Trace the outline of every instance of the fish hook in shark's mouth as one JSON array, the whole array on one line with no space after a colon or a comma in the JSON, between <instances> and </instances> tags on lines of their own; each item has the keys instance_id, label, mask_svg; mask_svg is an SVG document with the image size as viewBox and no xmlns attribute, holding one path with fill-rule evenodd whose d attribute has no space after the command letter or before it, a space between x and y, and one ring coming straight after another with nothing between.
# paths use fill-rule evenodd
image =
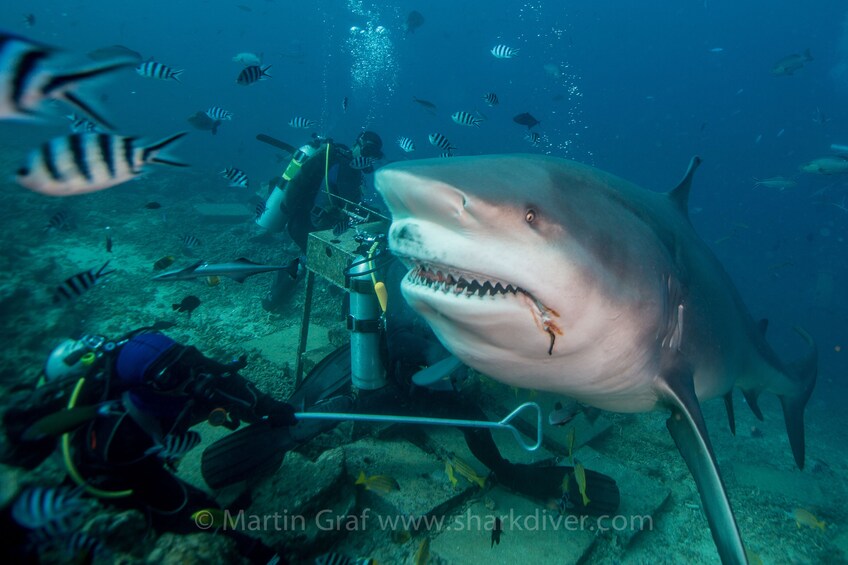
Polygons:
<instances>
[{"instance_id":1,"label":"fish hook in shark's mouth","mask_svg":"<svg viewBox=\"0 0 848 565\"><path fill-rule=\"evenodd\" d=\"M500 296L506 298L511 296L522 297L533 305L533 315L537 322L550 337L548 355L552 355L556 335L562 333L553 320L558 314L546 306L529 292L519 286L482 275L459 270L448 266L421 262L407 257L404 262L413 266L404 279L404 284L420 287L426 287L433 291L458 297L479 298Z\"/></svg>"}]
</instances>

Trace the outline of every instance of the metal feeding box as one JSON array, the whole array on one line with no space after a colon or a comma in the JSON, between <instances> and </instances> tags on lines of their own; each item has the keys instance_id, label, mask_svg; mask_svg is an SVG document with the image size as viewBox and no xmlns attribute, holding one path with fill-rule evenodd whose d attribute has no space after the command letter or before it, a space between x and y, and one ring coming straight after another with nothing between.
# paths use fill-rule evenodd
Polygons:
<instances>
[{"instance_id":1,"label":"metal feeding box","mask_svg":"<svg viewBox=\"0 0 848 565\"><path fill-rule=\"evenodd\" d=\"M360 245L356 238L359 233L365 232L371 234L386 233L388 225L382 221L358 225L355 229L349 229L339 235L335 235L332 230L319 231L310 233L308 237L306 254L308 271L317 274L330 282L344 289L345 285L344 273L358 254L357 250Z\"/></svg>"}]
</instances>

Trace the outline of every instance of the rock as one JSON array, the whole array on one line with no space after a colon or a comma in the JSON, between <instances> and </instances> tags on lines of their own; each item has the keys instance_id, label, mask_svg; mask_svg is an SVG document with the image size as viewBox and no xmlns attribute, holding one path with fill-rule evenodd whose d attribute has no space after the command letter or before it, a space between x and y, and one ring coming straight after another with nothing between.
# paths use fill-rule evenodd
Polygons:
<instances>
[{"instance_id":1,"label":"rock","mask_svg":"<svg viewBox=\"0 0 848 565\"><path fill-rule=\"evenodd\" d=\"M306 552L316 545L330 545L333 541L347 532L342 523L352 511L355 504L355 493L352 482L346 480L344 449L340 447L325 452L314 462L296 452L288 453L281 468L272 476L260 483L253 492L253 503L244 513L245 517L244 528L246 534L258 536L267 544L273 546L283 545Z\"/></svg>"},{"instance_id":2,"label":"rock","mask_svg":"<svg viewBox=\"0 0 848 565\"><path fill-rule=\"evenodd\" d=\"M207 565L211 563L221 563L240 564L248 562L239 555L234 541L226 536L207 533L202 533L186 535L178 535L170 533L165 533L158 539L154 548L147 557L146 563L153 565Z\"/></svg>"}]
</instances>

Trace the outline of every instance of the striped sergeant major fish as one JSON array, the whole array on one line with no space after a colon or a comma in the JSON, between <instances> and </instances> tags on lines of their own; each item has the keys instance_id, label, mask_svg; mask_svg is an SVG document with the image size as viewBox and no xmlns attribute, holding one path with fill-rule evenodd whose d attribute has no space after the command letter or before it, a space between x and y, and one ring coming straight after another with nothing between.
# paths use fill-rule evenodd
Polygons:
<instances>
[{"instance_id":1,"label":"striped sergeant major fish","mask_svg":"<svg viewBox=\"0 0 848 565\"><path fill-rule=\"evenodd\" d=\"M473 127L479 127L483 120L475 116L468 112L461 111L457 111L451 115L452 120L456 123L460 125L468 126Z\"/></svg>"},{"instance_id":2,"label":"striped sergeant major fish","mask_svg":"<svg viewBox=\"0 0 848 565\"><path fill-rule=\"evenodd\" d=\"M496 58L503 59L512 58L518 55L519 49L510 47L502 44L499 44L492 48L490 52Z\"/></svg>"},{"instance_id":3,"label":"striped sergeant major fish","mask_svg":"<svg viewBox=\"0 0 848 565\"><path fill-rule=\"evenodd\" d=\"M248 187L249 182L247 174L241 170L234 167L228 167L219 173L230 182L229 186L234 188L239 187Z\"/></svg>"},{"instance_id":4,"label":"striped sergeant major fish","mask_svg":"<svg viewBox=\"0 0 848 565\"><path fill-rule=\"evenodd\" d=\"M85 532L80 531L76 531L67 538L65 546L66 552L72 558L72 562L77 563L89 563L93 561L95 557L105 551L103 544L99 539Z\"/></svg>"},{"instance_id":5,"label":"striped sergeant major fish","mask_svg":"<svg viewBox=\"0 0 848 565\"><path fill-rule=\"evenodd\" d=\"M349 165L352 169L359 170L363 170L367 169L372 166L374 162L374 158L370 157L363 156L359 156L354 158L350 161Z\"/></svg>"},{"instance_id":6,"label":"striped sergeant major fish","mask_svg":"<svg viewBox=\"0 0 848 565\"><path fill-rule=\"evenodd\" d=\"M272 77L267 72L272 66L268 65L263 68L258 65L251 65L244 68L239 74L236 82L240 85L249 85L261 80L265 80Z\"/></svg>"},{"instance_id":7,"label":"striped sergeant major fish","mask_svg":"<svg viewBox=\"0 0 848 565\"><path fill-rule=\"evenodd\" d=\"M396 140L398 145L404 152L409 153L415 151L415 145L413 141L407 137L400 137Z\"/></svg>"},{"instance_id":8,"label":"striped sergeant major fish","mask_svg":"<svg viewBox=\"0 0 848 565\"><path fill-rule=\"evenodd\" d=\"M232 120L232 112L223 109L217 106L213 106L206 111L206 115L213 120Z\"/></svg>"},{"instance_id":9,"label":"striped sergeant major fish","mask_svg":"<svg viewBox=\"0 0 848 565\"><path fill-rule=\"evenodd\" d=\"M307 129L314 127L317 123L314 121L306 118L300 117L293 117L287 124L294 128Z\"/></svg>"},{"instance_id":10,"label":"striped sergeant major fish","mask_svg":"<svg viewBox=\"0 0 848 565\"><path fill-rule=\"evenodd\" d=\"M86 118L75 113L71 113L65 117L71 122L70 126L70 130L75 133L84 132L97 132L101 131L100 127L94 122Z\"/></svg>"},{"instance_id":11,"label":"striped sergeant major fish","mask_svg":"<svg viewBox=\"0 0 848 565\"><path fill-rule=\"evenodd\" d=\"M490 92L483 95L483 99L489 107L493 107L499 104L499 100L497 95L493 92Z\"/></svg>"},{"instance_id":12,"label":"striped sergeant major fish","mask_svg":"<svg viewBox=\"0 0 848 565\"><path fill-rule=\"evenodd\" d=\"M200 240L197 237L190 234L185 234L180 237L180 241L182 242L184 248L191 249L201 244Z\"/></svg>"},{"instance_id":13,"label":"striped sergeant major fish","mask_svg":"<svg viewBox=\"0 0 848 565\"><path fill-rule=\"evenodd\" d=\"M144 455L155 455L170 465L175 463L193 448L200 444L201 440L200 433L190 430L181 434L170 434L165 436L162 441L153 446L146 451Z\"/></svg>"},{"instance_id":14,"label":"striped sergeant major fish","mask_svg":"<svg viewBox=\"0 0 848 565\"><path fill-rule=\"evenodd\" d=\"M30 530L35 530L50 536L61 537L69 534L75 530L81 525L82 520L91 508L91 503L79 496L80 490L62 486L58 487L44 487L38 486L25 489L16 499L12 507L11 514L14 521L21 526Z\"/></svg>"},{"instance_id":15,"label":"striped sergeant major fish","mask_svg":"<svg viewBox=\"0 0 848 565\"><path fill-rule=\"evenodd\" d=\"M33 191L52 196L71 196L106 189L138 177L143 171L143 166L152 163L183 167L188 165L159 157L158 152L187 134L182 132L145 147L139 144L137 138L100 133L77 133L52 139L30 153L27 164L18 170L16 179L19 184Z\"/></svg>"},{"instance_id":16,"label":"striped sergeant major fish","mask_svg":"<svg viewBox=\"0 0 848 565\"><path fill-rule=\"evenodd\" d=\"M447 138L443 135L439 133L434 133L427 136L431 144L432 145L438 148L449 152L455 149L455 148Z\"/></svg>"},{"instance_id":17,"label":"striped sergeant major fish","mask_svg":"<svg viewBox=\"0 0 848 565\"><path fill-rule=\"evenodd\" d=\"M122 60L106 62L96 66L64 72L59 72L49 64L57 49L34 42L20 36L0 31L0 120L13 119L23 120L34 119L39 116L38 107L45 100L62 100L72 105L108 128L113 127L101 115L72 91L74 86L87 80L133 65L133 61Z\"/></svg>"},{"instance_id":18,"label":"striped sergeant major fish","mask_svg":"<svg viewBox=\"0 0 848 565\"><path fill-rule=\"evenodd\" d=\"M97 284L105 277L116 270L105 271L110 261L106 261L102 267L96 271L92 269L78 273L66 279L64 282L57 286L53 294L53 303L58 304L70 301L80 296Z\"/></svg>"},{"instance_id":19,"label":"striped sergeant major fish","mask_svg":"<svg viewBox=\"0 0 848 565\"><path fill-rule=\"evenodd\" d=\"M64 211L60 210L50 217L48 224L44 227L44 231L49 233L59 231L63 231L69 229L72 223L69 218L68 214Z\"/></svg>"},{"instance_id":20,"label":"striped sergeant major fish","mask_svg":"<svg viewBox=\"0 0 848 565\"><path fill-rule=\"evenodd\" d=\"M167 80L171 79L181 83L179 78L185 70L181 69L174 69L164 64L154 61L152 59L141 63L136 67L136 71L141 77Z\"/></svg>"},{"instance_id":21,"label":"striped sergeant major fish","mask_svg":"<svg viewBox=\"0 0 848 565\"><path fill-rule=\"evenodd\" d=\"M541 142L541 136L538 132L534 132L530 131L525 135L525 139L534 147L538 146Z\"/></svg>"}]
</instances>

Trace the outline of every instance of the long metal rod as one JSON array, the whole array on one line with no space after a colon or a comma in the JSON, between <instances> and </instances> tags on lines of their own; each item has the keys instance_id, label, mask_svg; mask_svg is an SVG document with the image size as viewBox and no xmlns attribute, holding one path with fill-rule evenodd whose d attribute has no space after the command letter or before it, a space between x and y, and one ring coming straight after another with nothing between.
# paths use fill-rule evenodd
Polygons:
<instances>
[{"instance_id":1,"label":"long metal rod","mask_svg":"<svg viewBox=\"0 0 848 565\"><path fill-rule=\"evenodd\" d=\"M533 402L528 402L519 406L503 419L497 422L457 419L406 416L394 415L360 414L309 412L298 412L294 414L297 419L312 420L338 420L368 422L379 422L403 424L450 426L459 427L469 427L495 429L506 429L512 432L517 442L527 451L534 451L540 447L542 442L542 414L540 406ZM519 431L510 422L523 410L536 410L537 435L535 443L527 443Z\"/></svg>"}]
</instances>

